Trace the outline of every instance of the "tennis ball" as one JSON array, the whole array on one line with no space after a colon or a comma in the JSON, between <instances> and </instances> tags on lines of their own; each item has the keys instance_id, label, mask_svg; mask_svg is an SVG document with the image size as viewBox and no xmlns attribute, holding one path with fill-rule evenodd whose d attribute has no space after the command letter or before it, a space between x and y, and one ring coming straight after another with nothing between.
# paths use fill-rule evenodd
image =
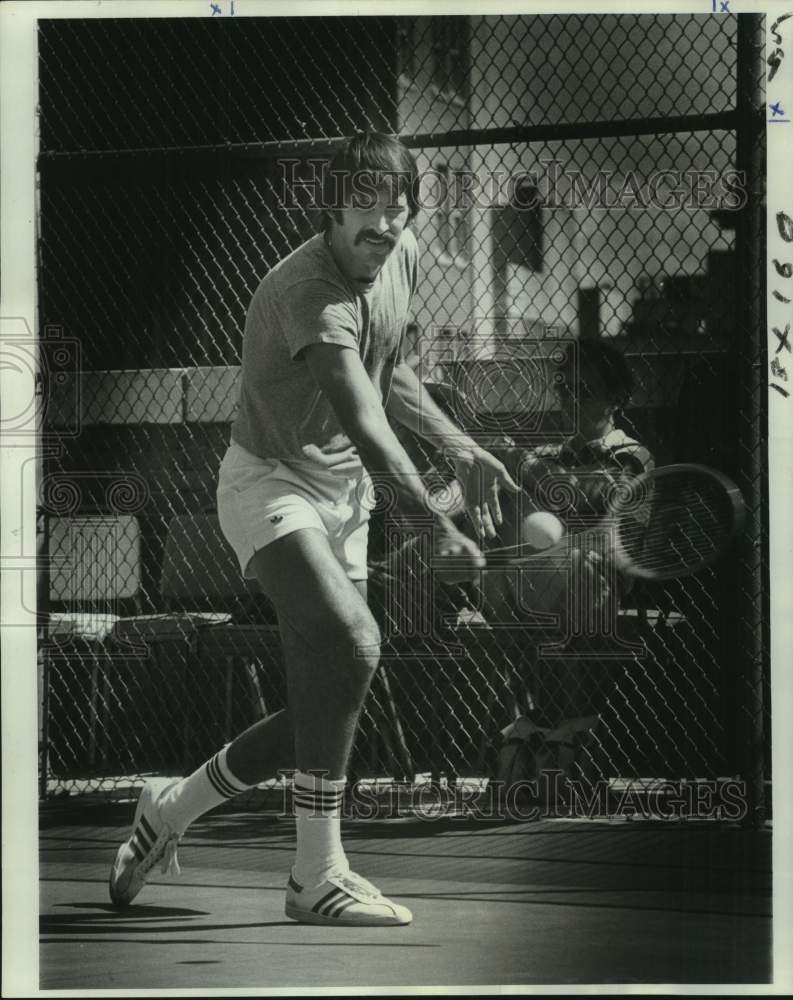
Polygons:
<instances>
[{"instance_id":1,"label":"tennis ball","mask_svg":"<svg viewBox=\"0 0 793 1000\"><path fill-rule=\"evenodd\" d=\"M521 527L521 543L529 545L535 549L542 550L550 547L558 543L566 532L560 520L549 512L538 511L527 515L523 520Z\"/></svg>"}]
</instances>

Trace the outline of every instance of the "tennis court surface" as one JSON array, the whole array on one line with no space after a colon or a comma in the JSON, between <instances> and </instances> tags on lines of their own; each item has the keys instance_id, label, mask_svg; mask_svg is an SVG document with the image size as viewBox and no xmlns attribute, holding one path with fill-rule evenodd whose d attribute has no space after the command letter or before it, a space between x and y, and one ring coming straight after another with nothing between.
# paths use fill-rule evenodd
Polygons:
<instances>
[{"instance_id":1,"label":"tennis court surface","mask_svg":"<svg viewBox=\"0 0 793 1000\"><path fill-rule=\"evenodd\" d=\"M106 879L117 845L127 834L133 808L79 816L44 814L41 835L41 989L278 988L588 983L767 983L771 977L771 831L751 831L714 824L565 820L490 825L469 820L347 822L346 849L354 868L413 910L414 922L410 927L358 930L297 925L283 915L284 887L294 845L294 821L263 813L219 814L193 824L180 847L181 879L166 878L156 873L135 904L122 911L110 906Z\"/></svg>"}]
</instances>

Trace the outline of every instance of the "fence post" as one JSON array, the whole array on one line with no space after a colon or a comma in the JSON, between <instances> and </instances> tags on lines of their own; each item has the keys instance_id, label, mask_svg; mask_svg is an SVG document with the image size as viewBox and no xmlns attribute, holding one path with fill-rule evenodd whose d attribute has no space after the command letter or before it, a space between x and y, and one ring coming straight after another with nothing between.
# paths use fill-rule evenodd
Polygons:
<instances>
[{"instance_id":1,"label":"fence post","mask_svg":"<svg viewBox=\"0 0 793 1000\"><path fill-rule=\"evenodd\" d=\"M766 356L765 219L764 190L766 177L764 47L765 14L739 14L737 31L736 168L745 174L746 203L738 214L736 237L737 273L737 341L735 349L738 450L737 475L747 506L745 531L739 547L735 585L738 592L735 627L738 653L735 702L739 770L746 784L748 810L745 822L753 827L762 824L765 817L764 674L767 664L767 541L764 506L767 463L764 449L767 438Z\"/></svg>"},{"instance_id":2,"label":"fence post","mask_svg":"<svg viewBox=\"0 0 793 1000\"><path fill-rule=\"evenodd\" d=\"M46 445L51 428L45 406L38 411L36 433L36 480L34 496L34 515L36 519L37 553L36 584L37 640L38 763L39 799L42 804L47 797L49 766L49 673L48 646L50 639L50 514L42 500L47 477L54 465L54 450ZM36 285L35 312L35 333L38 356L38 387L42 400L47 401L51 390L46 363L42 356L43 348L40 324L42 287L41 178L38 159L39 153L40 118L37 110L34 142L36 158L34 179Z\"/></svg>"}]
</instances>

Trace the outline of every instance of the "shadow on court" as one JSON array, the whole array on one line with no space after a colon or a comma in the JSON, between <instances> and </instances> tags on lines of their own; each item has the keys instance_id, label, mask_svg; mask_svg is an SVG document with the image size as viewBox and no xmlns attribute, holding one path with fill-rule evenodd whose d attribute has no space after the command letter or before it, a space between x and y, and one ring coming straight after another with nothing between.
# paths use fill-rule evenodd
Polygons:
<instances>
[{"instance_id":1,"label":"shadow on court","mask_svg":"<svg viewBox=\"0 0 793 1000\"><path fill-rule=\"evenodd\" d=\"M406 822L348 822L344 839L354 868L413 909L415 922L407 928L358 929L299 926L283 916L284 888L293 850L294 824L271 814L215 815L194 824L180 848L181 879L154 875L135 904L119 911L109 903L106 885L110 863L131 819L132 812L108 822L41 824L41 989L251 988L588 983L764 983L771 979L771 888L770 833L709 824L547 820L521 824L484 824L471 821Z\"/></svg>"}]
</instances>

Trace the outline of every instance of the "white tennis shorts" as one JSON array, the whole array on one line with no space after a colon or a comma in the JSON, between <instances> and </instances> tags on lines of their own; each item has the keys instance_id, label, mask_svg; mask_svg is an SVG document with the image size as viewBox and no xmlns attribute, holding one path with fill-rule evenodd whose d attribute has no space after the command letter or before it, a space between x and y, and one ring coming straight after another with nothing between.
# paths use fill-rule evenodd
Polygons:
<instances>
[{"instance_id":1,"label":"white tennis shorts","mask_svg":"<svg viewBox=\"0 0 793 1000\"><path fill-rule=\"evenodd\" d=\"M221 530L235 552L244 578L254 577L249 570L250 560L258 550L299 529L313 527L325 533L332 549L351 580L365 580L367 576L367 542L370 511L374 504L370 479L364 470L353 476L338 476L323 469L289 464L277 459L262 459L232 441L221 463L217 492L217 506Z\"/></svg>"}]
</instances>

